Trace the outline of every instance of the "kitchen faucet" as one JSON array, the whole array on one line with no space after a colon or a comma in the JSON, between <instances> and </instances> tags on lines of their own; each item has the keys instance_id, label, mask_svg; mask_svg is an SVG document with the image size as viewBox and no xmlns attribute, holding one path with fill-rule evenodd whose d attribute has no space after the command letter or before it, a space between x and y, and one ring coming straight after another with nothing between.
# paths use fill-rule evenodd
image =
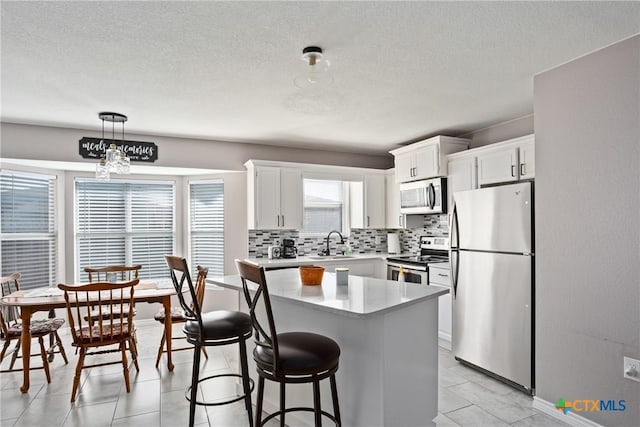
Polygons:
<instances>
[{"instance_id":1,"label":"kitchen faucet","mask_svg":"<svg viewBox=\"0 0 640 427\"><path fill-rule=\"evenodd\" d=\"M340 236L340 244L344 244L344 239L342 235L339 231L335 230L332 231L330 231L326 238L326 247L327 248L322 251L322 255L326 256L330 256L330 251L329 242L331 234L336 233Z\"/></svg>"}]
</instances>

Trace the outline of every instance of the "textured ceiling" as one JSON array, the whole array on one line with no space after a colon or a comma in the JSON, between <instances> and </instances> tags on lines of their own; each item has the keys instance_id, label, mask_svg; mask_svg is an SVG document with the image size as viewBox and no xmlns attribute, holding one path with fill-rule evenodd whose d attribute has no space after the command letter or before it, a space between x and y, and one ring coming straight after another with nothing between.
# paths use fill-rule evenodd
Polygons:
<instances>
[{"instance_id":1,"label":"textured ceiling","mask_svg":"<svg viewBox=\"0 0 640 427\"><path fill-rule=\"evenodd\" d=\"M640 32L640 2L139 2L1 2L2 19L1 90L2 121L93 129L99 129L98 111L109 110L129 115L125 132L381 153L402 143L437 134L457 135L532 113L533 76L539 72ZM303 46L321 45L330 64L331 84L305 90L294 86L294 80L307 67L300 57Z\"/></svg>"}]
</instances>

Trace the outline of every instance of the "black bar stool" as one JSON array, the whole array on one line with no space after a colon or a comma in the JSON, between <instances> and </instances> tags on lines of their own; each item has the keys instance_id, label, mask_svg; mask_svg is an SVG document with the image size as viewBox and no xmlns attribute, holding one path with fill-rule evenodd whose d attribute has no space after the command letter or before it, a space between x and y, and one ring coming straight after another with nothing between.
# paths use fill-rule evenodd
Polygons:
<instances>
[{"instance_id":1,"label":"black bar stool","mask_svg":"<svg viewBox=\"0 0 640 427\"><path fill-rule=\"evenodd\" d=\"M235 260L238 271L242 279L243 289L250 310L251 320L255 332L254 339L256 345L253 354L259 376L255 426L260 427L276 416L280 416L280 425L285 426L285 416L286 412L301 411L314 412L315 426L322 426L322 415L332 420L337 426L341 425L335 374L338 368L340 352L340 347L334 340L322 335L306 332L290 332L277 334L275 327L264 268L247 261ZM286 383L313 383L313 394L314 408L303 407L285 408L285 387ZM261 420L265 378L280 383L280 410ZM330 379L334 416L321 410L319 382L326 378ZM261 294L263 298L267 324L266 328L261 325L255 313ZM251 291L256 291L252 297L248 282L254 283L257 287L252 287Z\"/></svg>"},{"instance_id":2,"label":"black bar stool","mask_svg":"<svg viewBox=\"0 0 640 427\"><path fill-rule=\"evenodd\" d=\"M199 304L196 292L190 276L186 260L177 256L164 256L170 269L171 277L186 320L183 330L186 336L187 341L194 346L193 368L191 386L186 390L185 397L190 403L189 427L193 427L195 416L195 405L212 406L226 405L244 399L249 419L249 425L253 426L251 395L254 385L253 379L249 378L246 348L246 340L252 336L252 325L250 316L240 312L221 310L203 313ZM219 374L199 379L199 375L201 348L208 346L220 346L239 342L241 367L242 374ZM197 393L198 385L204 381L221 377L237 377L242 378L244 395L224 401L212 403L197 401ZM192 304L187 304L183 291L183 286L186 281ZM181 273L179 280L176 272Z\"/></svg>"}]
</instances>

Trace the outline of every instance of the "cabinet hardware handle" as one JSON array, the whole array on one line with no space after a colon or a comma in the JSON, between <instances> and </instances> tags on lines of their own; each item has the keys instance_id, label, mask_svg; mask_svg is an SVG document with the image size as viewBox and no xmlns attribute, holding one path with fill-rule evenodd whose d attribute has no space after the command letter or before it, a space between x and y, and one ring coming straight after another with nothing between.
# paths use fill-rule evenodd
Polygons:
<instances>
[{"instance_id":1,"label":"cabinet hardware handle","mask_svg":"<svg viewBox=\"0 0 640 427\"><path fill-rule=\"evenodd\" d=\"M277 215L277 225L279 228L280 224L280 215Z\"/></svg>"},{"instance_id":2,"label":"cabinet hardware handle","mask_svg":"<svg viewBox=\"0 0 640 427\"><path fill-rule=\"evenodd\" d=\"M402 215L399 215L399 221L398 223L401 228L402 226Z\"/></svg>"},{"instance_id":3,"label":"cabinet hardware handle","mask_svg":"<svg viewBox=\"0 0 640 427\"><path fill-rule=\"evenodd\" d=\"M282 225L284 228L285 224L285 218L283 214L282 216Z\"/></svg>"},{"instance_id":4,"label":"cabinet hardware handle","mask_svg":"<svg viewBox=\"0 0 640 427\"><path fill-rule=\"evenodd\" d=\"M370 216L367 216L367 227L371 226L370 225Z\"/></svg>"},{"instance_id":5,"label":"cabinet hardware handle","mask_svg":"<svg viewBox=\"0 0 640 427\"><path fill-rule=\"evenodd\" d=\"M438 273L438 276L443 277L448 277L448 274L446 274Z\"/></svg>"},{"instance_id":6,"label":"cabinet hardware handle","mask_svg":"<svg viewBox=\"0 0 640 427\"><path fill-rule=\"evenodd\" d=\"M515 172L515 165L511 165L511 175L512 177L516 177Z\"/></svg>"},{"instance_id":7,"label":"cabinet hardware handle","mask_svg":"<svg viewBox=\"0 0 640 427\"><path fill-rule=\"evenodd\" d=\"M520 166L520 175L523 176L525 175L525 163L521 163Z\"/></svg>"}]
</instances>

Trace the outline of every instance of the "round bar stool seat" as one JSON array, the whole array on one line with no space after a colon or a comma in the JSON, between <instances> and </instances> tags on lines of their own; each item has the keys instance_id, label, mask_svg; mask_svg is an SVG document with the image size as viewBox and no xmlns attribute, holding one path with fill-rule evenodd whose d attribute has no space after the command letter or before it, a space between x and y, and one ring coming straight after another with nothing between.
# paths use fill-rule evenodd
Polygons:
<instances>
[{"instance_id":1,"label":"round bar stool seat","mask_svg":"<svg viewBox=\"0 0 640 427\"><path fill-rule=\"evenodd\" d=\"M188 320L183 329L188 342L195 346L217 346L243 342L250 338L252 333L252 325L250 316L244 313L224 310L206 312L201 314L203 328L200 331L200 323L196 321ZM246 398L245 394L227 400L216 402L205 402L196 400L194 404L204 406L220 406L236 402ZM229 374L219 374L206 377L198 380L197 385L215 378L226 377L235 377L243 379L243 375L234 373ZM188 401L191 401L191 391L193 386L189 386L185 392L185 396ZM254 382L251 378L247 378L250 384L249 394L254 388ZM246 359L246 347L243 351Z\"/></svg>"},{"instance_id":2,"label":"round bar stool seat","mask_svg":"<svg viewBox=\"0 0 640 427\"><path fill-rule=\"evenodd\" d=\"M280 367L282 375L309 375L330 370L338 365L340 353L340 348L335 341L325 336L313 333L301 332L278 333ZM273 365L273 350L263 347L257 346L253 352L254 360L260 369L269 371Z\"/></svg>"}]
</instances>

